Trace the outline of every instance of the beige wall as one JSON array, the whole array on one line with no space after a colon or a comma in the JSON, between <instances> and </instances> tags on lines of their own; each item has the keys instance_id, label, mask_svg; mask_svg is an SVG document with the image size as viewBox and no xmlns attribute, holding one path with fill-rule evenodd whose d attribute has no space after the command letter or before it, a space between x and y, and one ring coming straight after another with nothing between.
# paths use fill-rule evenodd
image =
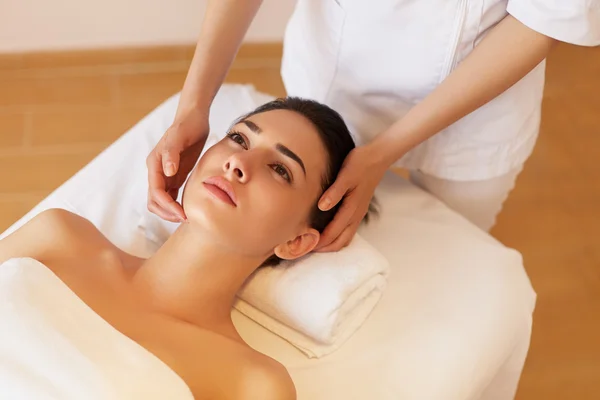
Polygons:
<instances>
[{"instance_id":1,"label":"beige wall","mask_svg":"<svg viewBox=\"0 0 600 400\"><path fill-rule=\"evenodd\" d=\"M132 46L147 46L169 44L187 44L195 42L207 0L0 0L0 52L10 52L98 48ZM245 40L255 42L280 41L287 21L296 0L265 0Z\"/></svg>"}]
</instances>

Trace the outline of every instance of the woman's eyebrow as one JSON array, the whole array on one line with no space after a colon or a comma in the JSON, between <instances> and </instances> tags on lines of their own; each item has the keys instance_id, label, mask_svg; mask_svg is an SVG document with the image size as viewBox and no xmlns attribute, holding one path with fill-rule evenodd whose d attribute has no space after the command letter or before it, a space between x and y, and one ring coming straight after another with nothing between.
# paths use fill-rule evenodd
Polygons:
<instances>
[{"instance_id":1,"label":"woman's eyebrow","mask_svg":"<svg viewBox=\"0 0 600 400\"><path fill-rule=\"evenodd\" d=\"M251 121L247 120L242 120L244 121L240 121L244 124L253 132L257 134L258 134L262 133L262 129L257 125Z\"/></svg>"},{"instance_id":2,"label":"woman's eyebrow","mask_svg":"<svg viewBox=\"0 0 600 400\"><path fill-rule=\"evenodd\" d=\"M306 176L306 172L304 164L301 158L288 148L282 144L278 143L276 146L276 148L279 152L293 160L299 164L303 171L305 176Z\"/></svg>"},{"instance_id":3,"label":"woman's eyebrow","mask_svg":"<svg viewBox=\"0 0 600 400\"><path fill-rule=\"evenodd\" d=\"M297 162L302 169L305 176L306 176L306 171L305 166L301 158L297 155L291 150L287 147L279 143L276 145L276 149L282 154ZM247 126L250 130L256 134L262 133L262 129L257 125L253 122L248 120L244 120L240 122Z\"/></svg>"}]
</instances>

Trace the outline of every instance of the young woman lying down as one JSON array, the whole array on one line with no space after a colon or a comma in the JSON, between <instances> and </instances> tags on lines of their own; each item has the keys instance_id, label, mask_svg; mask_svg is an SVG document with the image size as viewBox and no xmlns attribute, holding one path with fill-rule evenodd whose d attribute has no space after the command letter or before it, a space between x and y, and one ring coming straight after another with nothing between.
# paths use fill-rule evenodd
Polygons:
<instances>
[{"instance_id":1,"label":"young woman lying down","mask_svg":"<svg viewBox=\"0 0 600 400\"><path fill-rule=\"evenodd\" d=\"M321 232L337 211L321 212L316 205L319 197L335 178L346 156L355 146L346 126L338 114L324 105L296 98L286 98L267 103L237 121L226 137L208 150L192 173L184 190L183 205L188 219L150 259L139 259L113 246L88 220L63 210L53 209L41 213L13 234L0 242L0 270L17 260L35 261L40 269L50 270L66 291L76 296L123 337L133 341L177 378L196 399L295 399L295 388L285 368L274 360L253 350L243 342L233 325L230 312L236 294L246 279L260 266L275 263L280 259L295 259L309 253L317 245ZM113 393L114 398L126 398L134 393L158 392L158 378L138 380L124 376L129 393ZM60 368L69 359L59 359L54 368Z\"/></svg>"}]
</instances>

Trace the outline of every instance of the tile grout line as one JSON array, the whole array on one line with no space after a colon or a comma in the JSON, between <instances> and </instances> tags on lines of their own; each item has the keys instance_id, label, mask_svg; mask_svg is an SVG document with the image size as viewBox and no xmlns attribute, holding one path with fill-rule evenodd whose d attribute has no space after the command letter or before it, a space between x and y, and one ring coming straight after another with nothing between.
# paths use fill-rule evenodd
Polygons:
<instances>
[{"instance_id":1,"label":"tile grout line","mask_svg":"<svg viewBox=\"0 0 600 400\"><path fill-rule=\"evenodd\" d=\"M181 72L187 72L189 68L190 62L186 61L169 61L165 62L151 62L104 65L86 66L75 66L25 69L13 71L3 72L0 76L0 80L11 79L40 79L74 77L84 77L108 75L132 75L158 73ZM281 58L257 58L255 59L244 59L235 61L230 69L235 70L251 69L272 68L280 68Z\"/></svg>"},{"instance_id":2,"label":"tile grout line","mask_svg":"<svg viewBox=\"0 0 600 400\"><path fill-rule=\"evenodd\" d=\"M29 110L33 115L37 112L45 113L48 112L61 112L67 110L71 112L91 112L108 109L117 109L114 104L109 103L105 104L70 104L66 103L62 104L54 104L50 103L46 104L41 103L41 104L27 106L19 105L0 105L0 119L3 113L8 113L8 114L24 112L23 110ZM124 107L135 108L140 106L129 104L128 105L124 105Z\"/></svg>"},{"instance_id":3,"label":"tile grout line","mask_svg":"<svg viewBox=\"0 0 600 400\"><path fill-rule=\"evenodd\" d=\"M91 142L93 143L77 144L47 145L43 146L23 147L0 149L0 157L36 156L57 155L75 155L83 153L99 153L112 144L108 142Z\"/></svg>"}]
</instances>

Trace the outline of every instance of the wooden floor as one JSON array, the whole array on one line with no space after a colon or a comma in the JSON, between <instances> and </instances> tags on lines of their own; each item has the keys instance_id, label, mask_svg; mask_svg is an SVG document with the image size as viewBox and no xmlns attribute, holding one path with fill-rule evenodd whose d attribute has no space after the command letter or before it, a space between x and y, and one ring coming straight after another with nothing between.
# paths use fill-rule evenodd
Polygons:
<instances>
[{"instance_id":1,"label":"wooden floor","mask_svg":"<svg viewBox=\"0 0 600 400\"><path fill-rule=\"evenodd\" d=\"M563 400L600 400L600 48L587 49L560 45L549 59L542 131L539 142L493 231L494 235L506 244L523 252L527 270L539 297L535 318L532 345L519 390L518 399ZM157 49L0 56L0 218L1 232L163 100L181 89L193 49L189 47ZM253 45L243 48L228 78L230 82L253 83L260 90L277 95L285 93L279 75L280 46Z\"/></svg>"}]
</instances>

